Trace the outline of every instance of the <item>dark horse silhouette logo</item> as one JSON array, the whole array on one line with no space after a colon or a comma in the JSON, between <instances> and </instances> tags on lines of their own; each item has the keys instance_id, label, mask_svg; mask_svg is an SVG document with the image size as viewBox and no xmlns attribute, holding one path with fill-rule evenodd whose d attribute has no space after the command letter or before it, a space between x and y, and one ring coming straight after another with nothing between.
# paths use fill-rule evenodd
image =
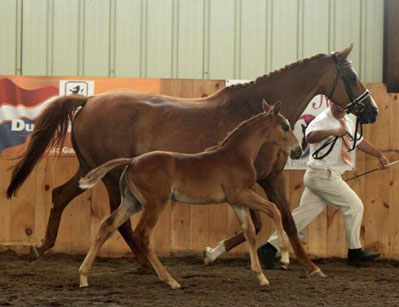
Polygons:
<instances>
[{"instance_id":1,"label":"dark horse silhouette logo","mask_svg":"<svg viewBox=\"0 0 399 307\"><path fill-rule=\"evenodd\" d=\"M69 90L72 94L78 94L82 91L83 91L83 88L81 91L81 89L80 85L78 85L73 88Z\"/></svg>"}]
</instances>

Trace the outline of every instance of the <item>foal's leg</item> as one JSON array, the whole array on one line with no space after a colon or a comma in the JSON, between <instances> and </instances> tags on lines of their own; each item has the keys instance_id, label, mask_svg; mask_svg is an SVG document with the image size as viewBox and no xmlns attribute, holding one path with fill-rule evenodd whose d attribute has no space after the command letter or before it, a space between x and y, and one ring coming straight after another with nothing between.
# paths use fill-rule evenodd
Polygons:
<instances>
[{"instance_id":1,"label":"foal's leg","mask_svg":"<svg viewBox=\"0 0 399 307\"><path fill-rule=\"evenodd\" d=\"M275 204L261 197L252 191L250 190L243 190L240 194L235 196L240 202L248 208L254 210L263 212L269 216L275 224L277 232L281 245L281 262L284 268L287 268L289 264L288 239L284 231L282 222L281 215Z\"/></svg>"},{"instance_id":2,"label":"foal's leg","mask_svg":"<svg viewBox=\"0 0 399 307\"><path fill-rule=\"evenodd\" d=\"M160 261L153 249L151 242L151 236L153 228L156 224L157 221L167 203L158 201L153 201L149 202L145 202L143 205L144 208L138 224L134 232L135 237L140 244L142 248L148 259L152 265L155 271L161 280L166 282L172 289L177 289L181 288L180 284L173 278Z\"/></svg>"},{"instance_id":3,"label":"foal's leg","mask_svg":"<svg viewBox=\"0 0 399 307\"><path fill-rule=\"evenodd\" d=\"M257 239L254 226L252 222L247 208L239 205L231 204L232 207L239 221L245 238L248 243L250 255L251 265L251 270L255 272L259 281L260 285L270 285L267 279L264 275L260 264L256 250L257 244Z\"/></svg>"},{"instance_id":4,"label":"foal's leg","mask_svg":"<svg viewBox=\"0 0 399 307\"><path fill-rule=\"evenodd\" d=\"M260 182L260 184L265 190L270 200L274 202L277 206L281 213L284 228L288 236L292 246L295 254L300 261L306 266L308 276L319 275L317 276L325 277L322 271L311 261L303 247L299 239L296 226L291 213L288 202L286 198L284 177L282 173L279 173L274 176Z\"/></svg>"},{"instance_id":5,"label":"foal's leg","mask_svg":"<svg viewBox=\"0 0 399 307\"><path fill-rule=\"evenodd\" d=\"M103 220L98 231L95 242L91 247L79 270L80 276L80 287L88 287L88 281L87 277L90 270L99 251L103 245L121 225L127 221L132 214L138 212L140 207L137 202L133 202L129 199L122 198L122 201L120 205L110 216Z\"/></svg>"},{"instance_id":6,"label":"foal's leg","mask_svg":"<svg viewBox=\"0 0 399 307\"><path fill-rule=\"evenodd\" d=\"M124 239L135 256L137 260L141 266L147 269L151 269L151 265L145 255L142 251L140 246L137 243L134 238L130 219L129 219L119 227L118 230ZM111 212L117 209L121 201L121 194L127 197L131 197L130 191L120 191L120 187L117 183L118 181L114 179L110 178L106 176L103 180L107 190L109 196L110 204L110 208ZM121 175L121 188L125 188L125 177Z\"/></svg>"},{"instance_id":7,"label":"foal's leg","mask_svg":"<svg viewBox=\"0 0 399 307\"><path fill-rule=\"evenodd\" d=\"M79 188L79 180L83 174L83 170L79 168L76 174L64 184L53 189L52 194L52 205L47 225L45 237L39 246L32 246L31 251L30 260L32 261L37 259L46 252L46 251L54 246L58 232L63 211L73 198L85 191Z\"/></svg>"},{"instance_id":8,"label":"foal's leg","mask_svg":"<svg viewBox=\"0 0 399 307\"><path fill-rule=\"evenodd\" d=\"M216 248L206 247L204 253L204 264L212 264L218 257L224 253L229 252L230 250L244 242L245 240L244 234L241 232L219 242ZM262 222L258 211L250 210L251 219L255 227L256 234L258 234L262 226ZM258 195L267 199L267 197L263 189L257 184L251 189L258 194Z\"/></svg>"}]
</instances>

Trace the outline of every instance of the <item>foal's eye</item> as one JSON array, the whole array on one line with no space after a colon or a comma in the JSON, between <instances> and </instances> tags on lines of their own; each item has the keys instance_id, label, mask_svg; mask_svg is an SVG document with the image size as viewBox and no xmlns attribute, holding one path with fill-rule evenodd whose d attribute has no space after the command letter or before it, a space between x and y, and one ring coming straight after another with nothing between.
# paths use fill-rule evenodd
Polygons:
<instances>
[{"instance_id":1,"label":"foal's eye","mask_svg":"<svg viewBox=\"0 0 399 307\"><path fill-rule=\"evenodd\" d=\"M287 119L285 119L282 125L282 128L284 132L289 132L290 130L290 125Z\"/></svg>"}]
</instances>

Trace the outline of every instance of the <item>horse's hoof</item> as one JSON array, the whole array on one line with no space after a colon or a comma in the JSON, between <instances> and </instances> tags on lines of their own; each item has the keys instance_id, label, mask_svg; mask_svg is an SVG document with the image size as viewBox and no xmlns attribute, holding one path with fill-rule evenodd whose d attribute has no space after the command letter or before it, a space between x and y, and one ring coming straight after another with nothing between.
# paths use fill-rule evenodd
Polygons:
<instances>
[{"instance_id":1,"label":"horse's hoof","mask_svg":"<svg viewBox=\"0 0 399 307\"><path fill-rule=\"evenodd\" d=\"M213 263L216 260L210 257L212 256L209 256L213 253L213 249L210 247L206 247L204 251L204 263L205 265L209 265Z\"/></svg>"},{"instance_id":2,"label":"horse's hoof","mask_svg":"<svg viewBox=\"0 0 399 307\"><path fill-rule=\"evenodd\" d=\"M324 278L327 276L320 270L320 268L317 269L311 272L308 272L307 277L309 278L315 276L321 277Z\"/></svg>"},{"instance_id":3,"label":"horse's hoof","mask_svg":"<svg viewBox=\"0 0 399 307\"><path fill-rule=\"evenodd\" d=\"M36 246L31 246L30 249L30 254L29 261L31 262L36 260L39 259L40 255L38 249L37 250Z\"/></svg>"},{"instance_id":4,"label":"horse's hoof","mask_svg":"<svg viewBox=\"0 0 399 307\"><path fill-rule=\"evenodd\" d=\"M287 270L288 270L289 264L290 263L281 263L281 265L282 269Z\"/></svg>"}]
</instances>

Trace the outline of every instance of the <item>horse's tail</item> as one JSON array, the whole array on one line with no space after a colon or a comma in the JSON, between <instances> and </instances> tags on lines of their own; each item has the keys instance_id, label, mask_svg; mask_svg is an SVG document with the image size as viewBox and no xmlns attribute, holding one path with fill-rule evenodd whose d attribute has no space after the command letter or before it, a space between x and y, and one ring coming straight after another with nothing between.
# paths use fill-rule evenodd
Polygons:
<instances>
[{"instance_id":1,"label":"horse's tail","mask_svg":"<svg viewBox=\"0 0 399 307\"><path fill-rule=\"evenodd\" d=\"M118 158L106 162L103 164L92 170L84 177L79 180L79 187L82 189L89 189L91 188L99 182L109 171L118 166L123 165L129 164L132 159L130 158Z\"/></svg>"},{"instance_id":2,"label":"horse's tail","mask_svg":"<svg viewBox=\"0 0 399 307\"><path fill-rule=\"evenodd\" d=\"M74 113L78 107L83 106L87 102L88 97L78 95L74 96L53 97L47 101L49 104L44 111L40 114L36 120L35 127L24 152L19 158L18 163L14 166L10 183L7 189L7 198L11 198L16 192L26 179L45 151L50 149L55 146L63 146L70 120L72 120Z\"/></svg>"}]
</instances>

